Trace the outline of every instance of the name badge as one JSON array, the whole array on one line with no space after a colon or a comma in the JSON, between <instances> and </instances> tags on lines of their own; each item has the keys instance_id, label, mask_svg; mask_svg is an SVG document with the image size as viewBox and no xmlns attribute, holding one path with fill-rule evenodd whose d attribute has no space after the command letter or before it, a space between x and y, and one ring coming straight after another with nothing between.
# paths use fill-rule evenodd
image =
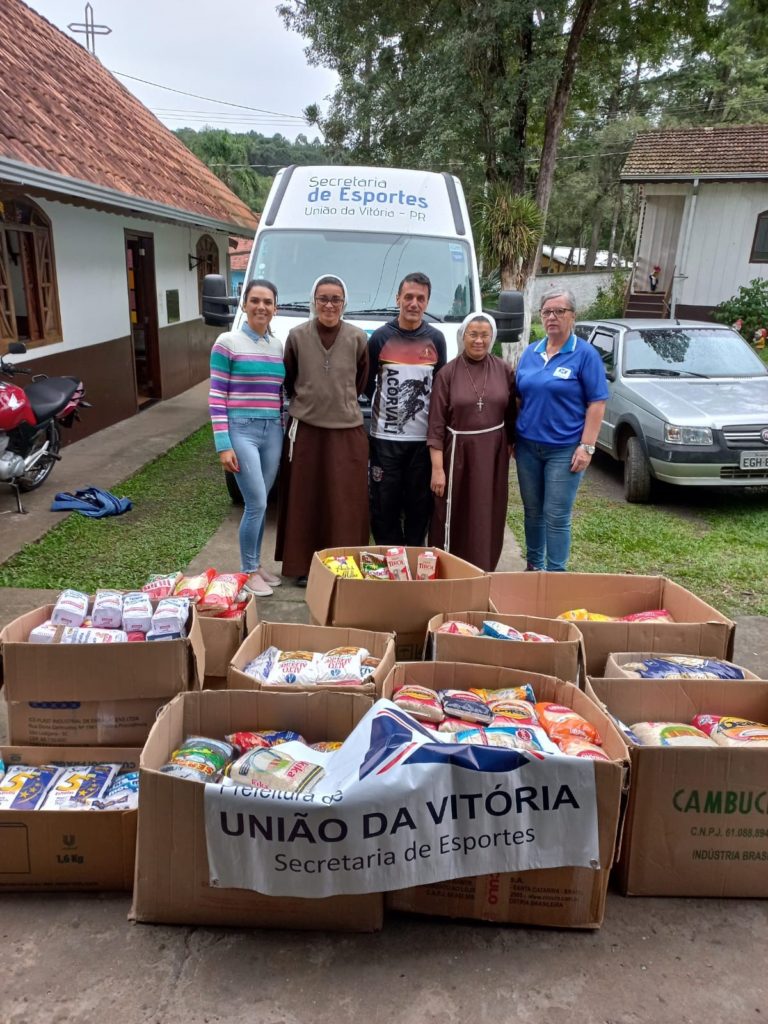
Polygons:
<instances>
[{"instance_id":1,"label":"name badge","mask_svg":"<svg viewBox=\"0 0 768 1024\"><path fill-rule=\"evenodd\" d=\"M571 376L571 369L567 367L559 367L554 370L553 376L563 379L569 379Z\"/></svg>"}]
</instances>

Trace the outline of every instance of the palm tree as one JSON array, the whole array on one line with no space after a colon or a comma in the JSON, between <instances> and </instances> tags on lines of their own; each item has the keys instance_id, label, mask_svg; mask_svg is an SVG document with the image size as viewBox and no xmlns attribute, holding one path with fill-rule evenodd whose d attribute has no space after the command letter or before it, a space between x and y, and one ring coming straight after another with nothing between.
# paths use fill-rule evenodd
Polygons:
<instances>
[{"instance_id":1,"label":"palm tree","mask_svg":"<svg viewBox=\"0 0 768 1024\"><path fill-rule=\"evenodd\" d=\"M476 204L479 227L478 236L478 249L488 269L499 266L502 290L522 289L525 285L524 266L535 256L543 230L545 217L533 198L524 194L516 194L505 182L496 182L487 185L484 193Z\"/></svg>"}]
</instances>

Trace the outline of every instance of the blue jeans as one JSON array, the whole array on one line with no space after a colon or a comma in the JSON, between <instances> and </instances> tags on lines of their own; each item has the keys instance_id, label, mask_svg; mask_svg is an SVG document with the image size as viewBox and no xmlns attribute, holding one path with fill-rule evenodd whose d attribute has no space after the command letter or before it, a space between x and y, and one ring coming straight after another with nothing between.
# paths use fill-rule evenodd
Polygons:
<instances>
[{"instance_id":1,"label":"blue jeans","mask_svg":"<svg viewBox=\"0 0 768 1024\"><path fill-rule=\"evenodd\" d=\"M261 551L266 515L268 495L277 475L282 451L283 431L280 419L239 419L231 418L229 422L230 439L240 467L236 479L244 500L245 507L239 529L239 541L242 571L252 573L261 566Z\"/></svg>"},{"instance_id":2,"label":"blue jeans","mask_svg":"<svg viewBox=\"0 0 768 1024\"><path fill-rule=\"evenodd\" d=\"M572 510L583 472L575 473L570 471L571 460L578 445L554 446L531 441L517 437L515 450L519 487L524 509L524 523L528 565L532 568L553 571L565 571L570 551Z\"/></svg>"}]
</instances>

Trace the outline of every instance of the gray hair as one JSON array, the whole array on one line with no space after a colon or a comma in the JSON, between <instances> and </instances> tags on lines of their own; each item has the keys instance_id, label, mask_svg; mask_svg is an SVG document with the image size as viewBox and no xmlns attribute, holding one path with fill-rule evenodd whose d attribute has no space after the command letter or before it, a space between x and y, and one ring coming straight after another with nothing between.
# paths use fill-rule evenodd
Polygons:
<instances>
[{"instance_id":1,"label":"gray hair","mask_svg":"<svg viewBox=\"0 0 768 1024\"><path fill-rule=\"evenodd\" d=\"M562 288L558 288L553 285L541 296L539 307L539 311L548 300L561 296L565 297L571 309L575 312L576 308L576 299L574 294L570 289Z\"/></svg>"}]
</instances>

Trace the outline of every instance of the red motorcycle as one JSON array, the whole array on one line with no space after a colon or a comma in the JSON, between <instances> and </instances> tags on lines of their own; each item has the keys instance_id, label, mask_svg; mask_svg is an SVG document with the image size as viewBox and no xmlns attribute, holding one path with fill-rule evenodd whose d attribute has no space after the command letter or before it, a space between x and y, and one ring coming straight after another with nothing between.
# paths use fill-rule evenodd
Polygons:
<instances>
[{"instance_id":1,"label":"red motorcycle","mask_svg":"<svg viewBox=\"0 0 768 1024\"><path fill-rule=\"evenodd\" d=\"M81 381L70 377L49 377L44 374L33 374L31 368L8 362L0 355L0 373L10 378L20 374L33 376L31 383L24 389L0 379L0 482L9 483L15 492L19 514L24 512L20 494L37 488L46 480L59 458L60 440L59 425L70 428L74 421L79 419L78 408L91 406L85 399L85 390ZM9 354L22 354L26 352L25 344L16 342L9 345Z\"/></svg>"}]
</instances>

